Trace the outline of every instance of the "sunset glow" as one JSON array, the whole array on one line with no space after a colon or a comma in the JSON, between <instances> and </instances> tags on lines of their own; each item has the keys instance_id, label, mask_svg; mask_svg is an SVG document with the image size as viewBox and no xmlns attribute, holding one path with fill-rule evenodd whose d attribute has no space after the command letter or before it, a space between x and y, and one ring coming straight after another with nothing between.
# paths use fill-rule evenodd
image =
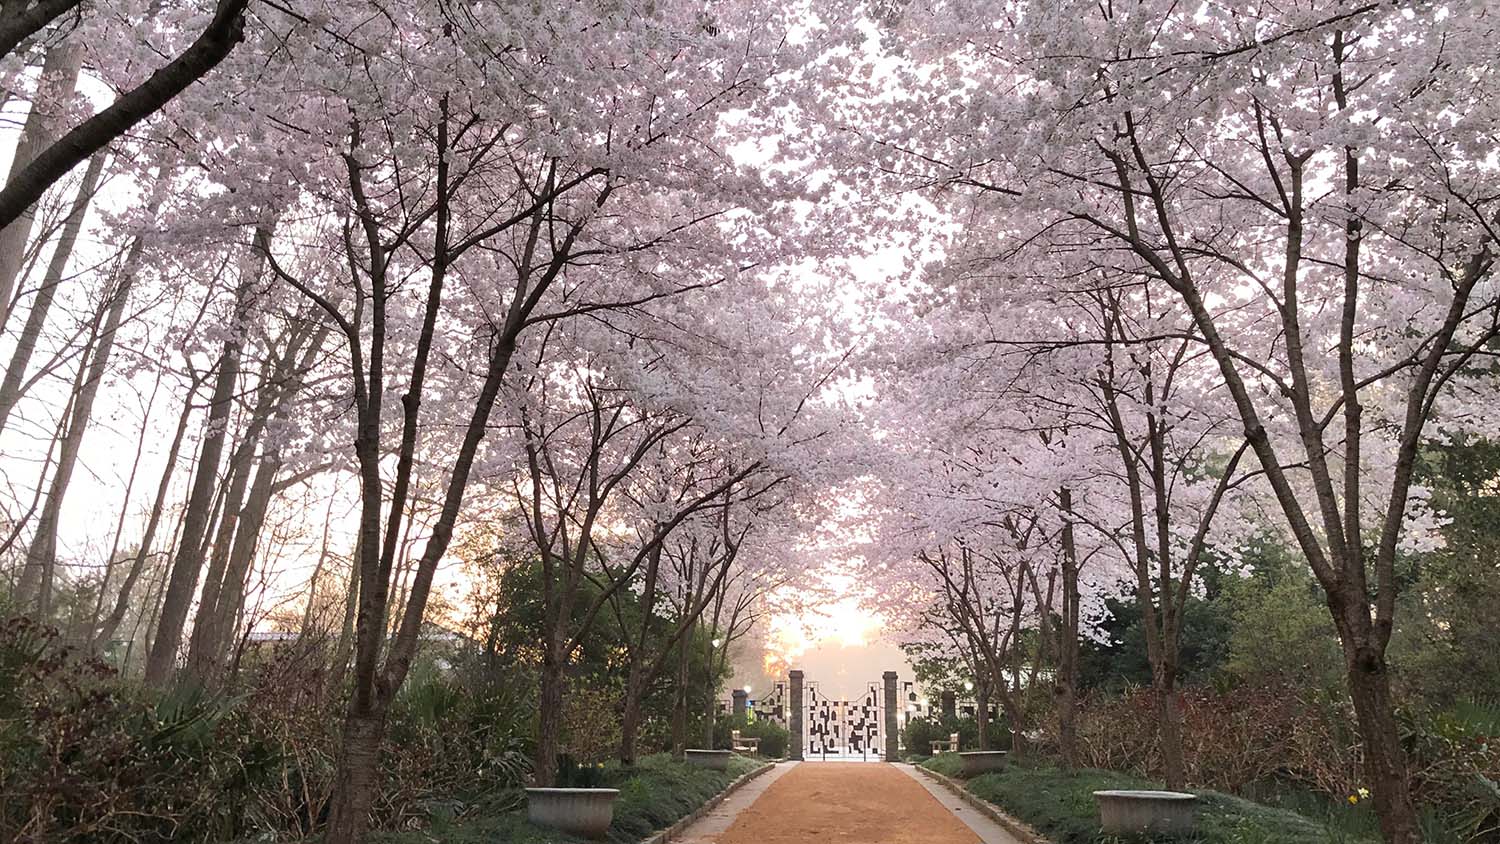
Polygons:
<instances>
[{"instance_id":1,"label":"sunset glow","mask_svg":"<svg viewBox=\"0 0 1500 844\"><path fill-rule=\"evenodd\" d=\"M859 647L869 644L878 637L881 620L855 598L851 596L842 598L814 609L806 609L801 612L784 611L773 613L766 622L765 650L763 656L763 669L769 676L782 676L801 657L812 649L825 645L845 647Z\"/></svg>"}]
</instances>

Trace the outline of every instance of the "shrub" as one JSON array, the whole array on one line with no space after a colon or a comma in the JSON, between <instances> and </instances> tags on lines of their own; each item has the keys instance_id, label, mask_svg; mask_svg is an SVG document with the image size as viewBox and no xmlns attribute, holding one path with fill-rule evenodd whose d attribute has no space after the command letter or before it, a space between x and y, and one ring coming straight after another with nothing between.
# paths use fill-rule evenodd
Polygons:
<instances>
[{"instance_id":1,"label":"shrub","mask_svg":"<svg viewBox=\"0 0 1500 844\"><path fill-rule=\"evenodd\" d=\"M1287 684L1266 684L1217 690L1203 686L1180 690L1187 780L1195 785L1238 793L1265 782L1293 782L1342 798L1360 786L1357 738L1350 732L1353 716L1343 699L1331 699L1319 690L1303 690ZM1142 777L1158 776L1162 769L1157 740L1157 713L1153 690L1135 687L1119 695L1093 694L1079 708L1078 744L1084 765L1100 769L1126 771Z\"/></svg>"},{"instance_id":2,"label":"shrub","mask_svg":"<svg viewBox=\"0 0 1500 844\"><path fill-rule=\"evenodd\" d=\"M909 721L903 730L903 743L908 754L918 757L924 757L930 754L932 741L947 741L953 733L958 732L960 751L979 750L977 719L949 716L939 717L915 718ZM993 719L988 724L989 749L1010 750L1011 736L1002 719Z\"/></svg>"},{"instance_id":3,"label":"shrub","mask_svg":"<svg viewBox=\"0 0 1500 844\"><path fill-rule=\"evenodd\" d=\"M265 740L233 702L185 690L154 696L119 682L111 668L60 643L56 631L23 618L13 618L0 625L0 839L19 842L174 841L233 838L242 832L253 812L256 790L276 765L279 749Z\"/></svg>"},{"instance_id":4,"label":"shrub","mask_svg":"<svg viewBox=\"0 0 1500 844\"><path fill-rule=\"evenodd\" d=\"M68 648L51 629L19 617L0 623L0 841L76 844L110 841L164 842L223 841L253 837L305 837L321 825L333 787L343 703L327 697L320 676L304 677L305 686L288 686L293 675L272 661L257 667L242 695L212 696L182 687L162 693L124 682L109 665ZM383 783L375 805L376 824L389 828L418 825L431 819L516 806L527 769L530 706L513 691L519 684L478 672L442 673L428 666L415 671L391 712L389 741L382 761Z\"/></svg>"},{"instance_id":5,"label":"shrub","mask_svg":"<svg viewBox=\"0 0 1500 844\"><path fill-rule=\"evenodd\" d=\"M578 683L569 686L564 696L561 744L562 751L585 763L598 763L614 758L621 741L621 721L619 713L619 694L617 690Z\"/></svg>"},{"instance_id":6,"label":"shrub","mask_svg":"<svg viewBox=\"0 0 1500 844\"><path fill-rule=\"evenodd\" d=\"M1401 713L1401 725L1409 751L1415 791L1418 797L1431 806L1433 813L1463 841L1492 841L1500 839L1500 737L1500 705L1476 700L1464 700L1447 709L1405 711Z\"/></svg>"},{"instance_id":7,"label":"shrub","mask_svg":"<svg viewBox=\"0 0 1500 844\"><path fill-rule=\"evenodd\" d=\"M731 749L732 731L738 730L744 738L759 738L758 752L762 756L774 759L785 757L790 743L790 732L773 721L765 718L748 720L746 716L720 716L715 731L715 749Z\"/></svg>"}]
</instances>

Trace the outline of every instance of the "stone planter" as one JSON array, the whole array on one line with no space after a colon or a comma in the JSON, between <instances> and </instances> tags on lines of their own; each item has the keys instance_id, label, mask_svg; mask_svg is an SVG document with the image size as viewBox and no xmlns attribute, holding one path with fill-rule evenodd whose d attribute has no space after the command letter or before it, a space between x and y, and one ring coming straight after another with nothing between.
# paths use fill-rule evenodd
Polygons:
<instances>
[{"instance_id":1,"label":"stone planter","mask_svg":"<svg viewBox=\"0 0 1500 844\"><path fill-rule=\"evenodd\" d=\"M1002 770L1005 766L1007 751L971 751L959 753L962 764L962 775L968 779L986 773Z\"/></svg>"},{"instance_id":2,"label":"stone planter","mask_svg":"<svg viewBox=\"0 0 1500 844\"><path fill-rule=\"evenodd\" d=\"M531 823L559 830L570 834L593 839L604 839L612 820L614 803L620 790L603 788L527 788L528 819Z\"/></svg>"},{"instance_id":3,"label":"stone planter","mask_svg":"<svg viewBox=\"0 0 1500 844\"><path fill-rule=\"evenodd\" d=\"M689 749L685 749L685 761L693 765L719 771L726 771L732 754L731 750Z\"/></svg>"},{"instance_id":4,"label":"stone planter","mask_svg":"<svg viewBox=\"0 0 1500 844\"><path fill-rule=\"evenodd\" d=\"M1157 833L1184 834L1193 832L1196 827L1195 809L1198 798L1192 794L1163 791L1106 790L1093 792L1099 811L1102 831L1108 834Z\"/></svg>"}]
</instances>

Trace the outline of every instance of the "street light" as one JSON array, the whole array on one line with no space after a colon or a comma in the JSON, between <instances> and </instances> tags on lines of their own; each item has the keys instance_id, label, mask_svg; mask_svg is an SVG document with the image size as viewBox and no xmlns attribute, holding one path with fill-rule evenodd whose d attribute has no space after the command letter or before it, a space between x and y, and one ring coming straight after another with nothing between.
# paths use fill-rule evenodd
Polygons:
<instances>
[{"instance_id":1,"label":"street light","mask_svg":"<svg viewBox=\"0 0 1500 844\"><path fill-rule=\"evenodd\" d=\"M720 648L723 643L722 639L716 638L712 640L712 646L716 649Z\"/></svg>"},{"instance_id":2,"label":"street light","mask_svg":"<svg viewBox=\"0 0 1500 844\"><path fill-rule=\"evenodd\" d=\"M750 685L743 686L743 690L747 695L751 693L752 689Z\"/></svg>"},{"instance_id":3,"label":"street light","mask_svg":"<svg viewBox=\"0 0 1500 844\"><path fill-rule=\"evenodd\" d=\"M964 685L965 691L972 691L974 687L973 683L970 681L965 681Z\"/></svg>"}]
</instances>

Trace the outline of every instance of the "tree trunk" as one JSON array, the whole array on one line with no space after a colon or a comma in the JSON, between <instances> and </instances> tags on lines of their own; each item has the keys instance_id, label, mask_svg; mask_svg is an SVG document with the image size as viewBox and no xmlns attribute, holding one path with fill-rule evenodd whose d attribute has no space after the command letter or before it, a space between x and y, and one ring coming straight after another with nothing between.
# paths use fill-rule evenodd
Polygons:
<instances>
[{"instance_id":1,"label":"tree trunk","mask_svg":"<svg viewBox=\"0 0 1500 844\"><path fill-rule=\"evenodd\" d=\"M259 392L249 426L231 461L231 475L223 516L203 588L198 617L189 645L188 672L201 682L215 679L226 649L230 620L238 613L249 566L282 463L274 445L263 454L256 469L254 491L248 504L244 502L245 487L250 479L254 453L261 436L269 424L283 419L286 400L301 387L301 375L310 368L328 333L326 326L317 331L315 340L298 359L304 343L313 333L312 323L305 323L285 332L286 346L281 352L267 355L262 365Z\"/></svg>"},{"instance_id":2,"label":"tree trunk","mask_svg":"<svg viewBox=\"0 0 1500 844\"><path fill-rule=\"evenodd\" d=\"M274 497L275 481L280 474L283 465L279 453L263 457L244 509L240 517L240 527L235 537L218 602L211 620L213 636L204 644L207 658L221 664L226 657L232 638L231 634L243 610L247 584L271 501Z\"/></svg>"},{"instance_id":3,"label":"tree trunk","mask_svg":"<svg viewBox=\"0 0 1500 844\"><path fill-rule=\"evenodd\" d=\"M978 750L983 751L990 750L988 733L989 723L989 717L988 712L990 703L989 684L981 682L977 686L976 707L976 724L978 731Z\"/></svg>"},{"instance_id":4,"label":"tree trunk","mask_svg":"<svg viewBox=\"0 0 1500 844\"><path fill-rule=\"evenodd\" d=\"M359 580L358 563L360 556L360 550L357 539L351 561L351 566L346 591L346 598L339 636L334 649L332 670L329 677L327 691L331 695L336 695L343 684L348 668L354 641L354 630L359 604Z\"/></svg>"},{"instance_id":5,"label":"tree trunk","mask_svg":"<svg viewBox=\"0 0 1500 844\"><path fill-rule=\"evenodd\" d=\"M36 296L33 302L0 386L0 433L5 429L10 415L22 395L24 378L52 305L57 290L61 285L90 203L97 188L103 168L105 153L98 153L90 160ZM139 249L134 244L123 266L121 288L128 293L130 281L139 262ZM19 221L12 228L17 228L23 225Z\"/></svg>"},{"instance_id":6,"label":"tree trunk","mask_svg":"<svg viewBox=\"0 0 1500 844\"><path fill-rule=\"evenodd\" d=\"M561 743L561 711L563 704L563 681L561 661L550 659L543 664L540 682L538 736L533 770L535 786L548 787L555 785L557 772L557 757Z\"/></svg>"},{"instance_id":7,"label":"tree trunk","mask_svg":"<svg viewBox=\"0 0 1500 844\"><path fill-rule=\"evenodd\" d=\"M1164 783L1168 789L1182 789L1186 783L1181 707L1175 684L1175 669L1165 668L1160 671L1154 689L1158 713L1159 747L1162 758Z\"/></svg>"},{"instance_id":8,"label":"tree trunk","mask_svg":"<svg viewBox=\"0 0 1500 844\"><path fill-rule=\"evenodd\" d=\"M330 497L329 505L325 513L325 520L320 542L318 558L308 584L308 600L305 607L299 631L299 636L305 638L309 636L312 629L318 592L329 554L329 536L331 525L334 500Z\"/></svg>"},{"instance_id":9,"label":"tree trunk","mask_svg":"<svg viewBox=\"0 0 1500 844\"><path fill-rule=\"evenodd\" d=\"M1364 755L1364 774L1370 788L1384 839L1389 844L1420 844L1423 840L1418 816L1410 790L1406 756L1401 742L1390 685L1390 679L1383 650L1360 631L1350 629L1350 623L1335 610L1338 632L1344 644L1346 675ZM1355 605L1355 613L1363 611L1363 601Z\"/></svg>"},{"instance_id":10,"label":"tree trunk","mask_svg":"<svg viewBox=\"0 0 1500 844\"><path fill-rule=\"evenodd\" d=\"M58 525L62 506L92 412L92 407L104 378L115 338L130 292L132 277L126 272L115 289L92 355L86 364L86 376L73 408L50 490L27 555L27 566L40 565L44 573L39 598L41 617L45 618L50 607Z\"/></svg>"},{"instance_id":11,"label":"tree trunk","mask_svg":"<svg viewBox=\"0 0 1500 844\"><path fill-rule=\"evenodd\" d=\"M1064 514L1062 570L1062 622L1057 633L1059 662L1055 677L1054 692L1059 722L1059 749L1065 767L1072 769L1080 766L1076 729L1080 620L1079 569L1072 515L1072 491L1064 487L1060 492L1060 504Z\"/></svg>"},{"instance_id":12,"label":"tree trunk","mask_svg":"<svg viewBox=\"0 0 1500 844\"><path fill-rule=\"evenodd\" d=\"M647 563L639 601L640 627L638 635L628 649L628 667L623 700L619 761L626 766L634 765L636 760L636 748L641 717L641 699L651 678L645 665L645 653L650 635L651 620L654 616L658 593L657 586L663 547L659 544L647 556ZM660 533L660 525L653 525L653 535Z\"/></svg>"},{"instance_id":13,"label":"tree trunk","mask_svg":"<svg viewBox=\"0 0 1500 844\"><path fill-rule=\"evenodd\" d=\"M337 770L343 778L335 790L324 841L328 844L359 844L363 842L380 777L380 764L387 712L387 704L379 703L368 712L352 712L345 718L342 743Z\"/></svg>"},{"instance_id":14,"label":"tree trunk","mask_svg":"<svg viewBox=\"0 0 1500 844\"><path fill-rule=\"evenodd\" d=\"M263 268L264 257L258 250L247 261L241 272L235 303L233 324L218 361L216 383L204 429L204 441L196 473L185 511L181 539L170 572L158 627L146 665L145 679L148 684L161 685L174 671L184 628L203 565L203 544L217 481L218 469L238 379L245 324L256 283Z\"/></svg>"},{"instance_id":15,"label":"tree trunk","mask_svg":"<svg viewBox=\"0 0 1500 844\"><path fill-rule=\"evenodd\" d=\"M622 710L621 727L621 738L619 750L619 761L626 767L635 765L637 758L637 749L640 724L642 719L641 702L643 691L639 688L640 682L639 676L632 676L628 682Z\"/></svg>"},{"instance_id":16,"label":"tree trunk","mask_svg":"<svg viewBox=\"0 0 1500 844\"><path fill-rule=\"evenodd\" d=\"M227 487L223 494L222 515L214 533L208 567L192 632L190 636L184 671L195 682L204 683L211 678L217 655L217 640L213 649L205 647L208 620L220 611L220 593L224 587L231 546L237 540L241 513L251 471L249 456L255 451L256 439L253 432L246 432L246 438L239 444L229 462Z\"/></svg>"},{"instance_id":17,"label":"tree trunk","mask_svg":"<svg viewBox=\"0 0 1500 844\"><path fill-rule=\"evenodd\" d=\"M1370 785L1385 840L1391 844L1421 844L1423 839L1408 782L1405 755L1401 745L1390 692L1388 675L1382 670L1370 671L1355 667L1349 673L1349 684L1357 715L1358 725L1363 743L1365 775Z\"/></svg>"},{"instance_id":18,"label":"tree trunk","mask_svg":"<svg viewBox=\"0 0 1500 844\"><path fill-rule=\"evenodd\" d=\"M717 689L714 681L715 673L713 662L713 654L711 650L705 666L705 695L703 733L703 749L714 749L717 714L716 707L716 697Z\"/></svg>"},{"instance_id":19,"label":"tree trunk","mask_svg":"<svg viewBox=\"0 0 1500 844\"><path fill-rule=\"evenodd\" d=\"M247 499L237 516L238 523L219 583L211 598L206 590L190 644L189 667L195 678L207 683L214 683L220 675L231 640L231 630L242 605L246 582L273 491L274 480L280 469L280 460L274 456L265 456L259 465Z\"/></svg>"},{"instance_id":20,"label":"tree trunk","mask_svg":"<svg viewBox=\"0 0 1500 844\"><path fill-rule=\"evenodd\" d=\"M680 643L678 651L678 664L671 732L673 754L679 757L683 756L687 740L687 721L688 723L691 636Z\"/></svg>"},{"instance_id":21,"label":"tree trunk","mask_svg":"<svg viewBox=\"0 0 1500 844\"><path fill-rule=\"evenodd\" d=\"M130 599L136 584L143 571L158 529L181 447L192 414L193 397L197 386L195 382L188 390L166 460L154 502L148 518L146 528L116 600L114 608L95 634L93 648L97 651L103 649L109 642L128 612L131 603Z\"/></svg>"},{"instance_id":22,"label":"tree trunk","mask_svg":"<svg viewBox=\"0 0 1500 844\"><path fill-rule=\"evenodd\" d=\"M150 429L148 422L155 408L164 374L162 370L158 369L144 410L130 471L127 476L121 507L117 516L110 550L105 558L105 568L100 578L93 608L84 639L90 655L97 654L97 632L100 628L104 615L104 605L117 565L123 561L120 548L124 535L125 523L130 511L130 506L145 450L144 446Z\"/></svg>"},{"instance_id":23,"label":"tree trunk","mask_svg":"<svg viewBox=\"0 0 1500 844\"><path fill-rule=\"evenodd\" d=\"M51 527L39 524L28 550L14 595L17 605L29 609L37 619L49 619L51 595L54 576L55 540L56 534L54 513ZM31 512L35 512L37 500L45 500L43 516L48 506L54 506L52 496L42 498L43 481L51 464L52 449L67 450L68 434L65 423L57 428L50 440L47 458L43 463L42 476L38 481L37 498L33 500ZM80 401L87 374L86 367L81 366L75 375L63 414L64 418L71 418Z\"/></svg>"},{"instance_id":24,"label":"tree trunk","mask_svg":"<svg viewBox=\"0 0 1500 844\"><path fill-rule=\"evenodd\" d=\"M1002 705L1005 711L1011 736L1011 744L1010 753L1017 756L1025 755L1026 751L1026 738L1024 732L1024 715L1014 695L1005 695L1002 699Z\"/></svg>"},{"instance_id":25,"label":"tree trunk","mask_svg":"<svg viewBox=\"0 0 1500 844\"><path fill-rule=\"evenodd\" d=\"M81 68L82 53L75 45L63 44L49 48L42 70L37 92L18 140L6 184L20 177L39 154L53 144L60 132L58 107L74 91ZM28 202L28 208L0 228L0 330L4 329L9 319L33 222Z\"/></svg>"}]
</instances>

